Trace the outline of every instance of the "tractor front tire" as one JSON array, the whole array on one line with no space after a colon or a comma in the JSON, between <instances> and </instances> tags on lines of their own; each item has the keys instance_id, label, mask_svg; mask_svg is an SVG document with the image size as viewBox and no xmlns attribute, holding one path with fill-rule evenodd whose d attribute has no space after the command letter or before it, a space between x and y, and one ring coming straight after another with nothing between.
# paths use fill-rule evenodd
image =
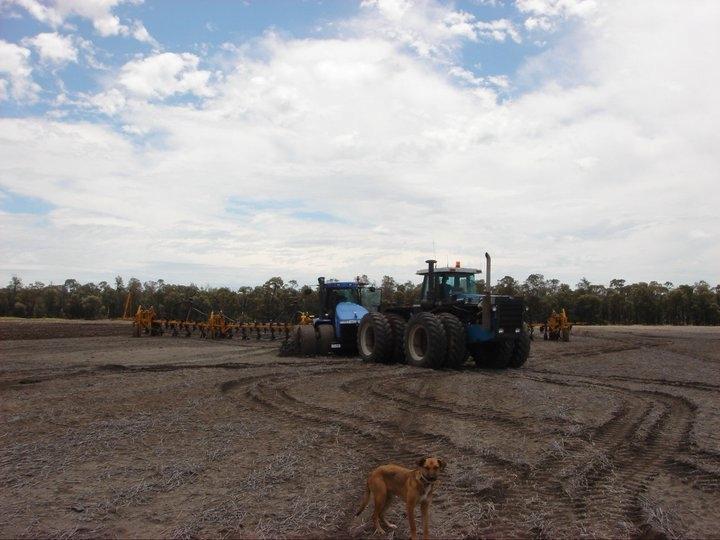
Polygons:
<instances>
[{"instance_id":1,"label":"tractor front tire","mask_svg":"<svg viewBox=\"0 0 720 540\"><path fill-rule=\"evenodd\" d=\"M318 333L318 354L328 356L331 352L331 345L335 338L333 324L322 324L317 327Z\"/></svg>"},{"instance_id":2,"label":"tractor front tire","mask_svg":"<svg viewBox=\"0 0 720 540\"><path fill-rule=\"evenodd\" d=\"M404 344L404 335L407 322L402 316L392 313L384 314L391 328L393 344L392 349L392 361L398 363L405 363Z\"/></svg>"},{"instance_id":3,"label":"tractor front tire","mask_svg":"<svg viewBox=\"0 0 720 540\"><path fill-rule=\"evenodd\" d=\"M317 352L317 338L314 326L313 325L302 325L299 327L298 336L299 345L298 347L299 351L302 356L314 356Z\"/></svg>"},{"instance_id":4,"label":"tractor front tire","mask_svg":"<svg viewBox=\"0 0 720 540\"><path fill-rule=\"evenodd\" d=\"M357 340L357 346L360 357L365 362L389 363L392 361L393 343L393 339L392 330L390 324L384 315L380 313L374 312L363 316L358 329Z\"/></svg>"},{"instance_id":5,"label":"tractor front tire","mask_svg":"<svg viewBox=\"0 0 720 540\"><path fill-rule=\"evenodd\" d=\"M503 369L509 366L514 348L515 340L502 340L499 341L487 343L478 348L474 355L477 367L488 368Z\"/></svg>"},{"instance_id":6,"label":"tractor front tire","mask_svg":"<svg viewBox=\"0 0 720 540\"><path fill-rule=\"evenodd\" d=\"M523 330L519 337L515 342L510 359L509 366L513 368L518 368L525 364L530 354L531 340L529 335Z\"/></svg>"},{"instance_id":7,"label":"tractor front tire","mask_svg":"<svg viewBox=\"0 0 720 540\"><path fill-rule=\"evenodd\" d=\"M446 355L443 367L454 369L460 369L467 359L468 355L466 344L466 334L465 329L460 321L456 316L449 313L442 313L438 315L445 331L447 344Z\"/></svg>"},{"instance_id":8,"label":"tractor front tire","mask_svg":"<svg viewBox=\"0 0 720 540\"><path fill-rule=\"evenodd\" d=\"M404 351L407 364L417 367L434 368L439 368L443 366L445 360L447 348L447 339L445 329L439 317L429 312L421 312L412 316L406 326L404 337Z\"/></svg>"}]
</instances>

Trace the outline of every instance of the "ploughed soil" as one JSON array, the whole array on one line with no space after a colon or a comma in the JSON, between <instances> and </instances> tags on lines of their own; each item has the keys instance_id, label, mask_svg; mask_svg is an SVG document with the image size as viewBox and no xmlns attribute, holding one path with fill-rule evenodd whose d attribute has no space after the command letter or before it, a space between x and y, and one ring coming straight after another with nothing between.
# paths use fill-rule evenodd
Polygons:
<instances>
[{"instance_id":1,"label":"ploughed soil","mask_svg":"<svg viewBox=\"0 0 720 540\"><path fill-rule=\"evenodd\" d=\"M720 328L666 327L575 327L570 343L534 341L530 360L522 369L501 371L467 368L457 371L433 371L398 365L364 364L356 358L278 358L278 342L161 337L131 338L131 324L117 325L124 335L99 335L93 323L78 323L72 332L57 334L51 323L4 321L0 330L0 537L370 537L370 508L355 518L368 472L387 461L410 466L422 455L441 456L449 464L435 487L431 527L432 537L719 537L720 523ZM395 500L388 513L398 539L409 536L403 505Z\"/></svg>"},{"instance_id":2,"label":"ploughed soil","mask_svg":"<svg viewBox=\"0 0 720 540\"><path fill-rule=\"evenodd\" d=\"M29 319L9 317L0 318L0 340L26 340L78 337L109 336L127 336L128 321L112 320L72 320L48 318L44 319Z\"/></svg>"}]
</instances>

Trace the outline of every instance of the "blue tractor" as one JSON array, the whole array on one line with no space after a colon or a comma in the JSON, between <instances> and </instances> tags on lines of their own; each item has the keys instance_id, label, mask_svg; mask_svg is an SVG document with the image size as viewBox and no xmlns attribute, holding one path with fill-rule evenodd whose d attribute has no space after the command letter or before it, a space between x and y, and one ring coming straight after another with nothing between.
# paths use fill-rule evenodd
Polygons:
<instances>
[{"instance_id":1,"label":"blue tractor","mask_svg":"<svg viewBox=\"0 0 720 540\"><path fill-rule=\"evenodd\" d=\"M306 356L315 354L326 355L332 353L355 354L357 350L357 333L360 322L368 313L376 312L379 306L380 292L359 277L354 281L326 281L324 277L318 277L318 290L320 302L319 315L313 319L313 324L298 326L297 347L299 353Z\"/></svg>"},{"instance_id":2,"label":"blue tractor","mask_svg":"<svg viewBox=\"0 0 720 540\"><path fill-rule=\"evenodd\" d=\"M441 368L459 368L472 356L478 366L499 368L520 367L526 362L530 352L530 337L524 322L524 307L522 299L504 295L493 295L490 286L490 257L486 252L486 288L482 294L477 291L474 276L481 271L473 268L462 268L458 262L454 267L437 268L435 260L427 260L428 268L417 272L424 277L420 297L415 305L387 307L379 312L368 312L362 319L357 333L359 354L365 362L401 362L420 367Z\"/></svg>"}]
</instances>

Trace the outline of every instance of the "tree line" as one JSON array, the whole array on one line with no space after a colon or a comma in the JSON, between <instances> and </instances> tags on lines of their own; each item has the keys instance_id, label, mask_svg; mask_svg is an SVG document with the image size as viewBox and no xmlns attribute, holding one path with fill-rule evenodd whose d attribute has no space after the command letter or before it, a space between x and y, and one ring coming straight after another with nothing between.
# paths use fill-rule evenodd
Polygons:
<instances>
[{"instance_id":1,"label":"tree line","mask_svg":"<svg viewBox=\"0 0 720 540\"><path fill-rule=\"evenodd\" d=\"M275 277L256 287L245 286L237 288L169 284L162 280L141 282L133 277L125 284L120 276L113 282L83 283L70 278L60 285L35 282L27 285L18 277L13 277L5 288L0 289L0 316L35 317L53 317L81 319L119 318L123 316L129 294L128 312L132 316L139 305L153 306L160 318L202 320L212 311L222 310L225 315L237 321L263 321L294 322L301 311L317 314L319 301L316 288ZM612 279L608 285L593 284L584 278L573 287L556 279L546 279L542 274L532 274L522 283L508 275L499 280L493 289L493 293L522 296L528 308L528 318L534 322L544 321L552 310L565 309L572 321L593 324L639 324L720 325L720 284L713 287L703 280L691 285L678 285L653 281L628 284L623 279ZM384 276L379 285L384 305L412 304L419 295L419 286L410 281L399 283L389 276ZM480 279L477 284L478 292L484 291L484 282Z\"/></svg>"}]
</instances>

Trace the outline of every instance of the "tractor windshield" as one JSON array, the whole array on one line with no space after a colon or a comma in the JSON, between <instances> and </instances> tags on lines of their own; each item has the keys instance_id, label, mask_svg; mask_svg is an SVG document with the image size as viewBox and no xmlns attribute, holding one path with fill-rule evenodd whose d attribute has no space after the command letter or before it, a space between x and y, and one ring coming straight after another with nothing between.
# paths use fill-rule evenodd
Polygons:
<instances>
[{"instance_id":1,"label":"tractor windshield","mask_svg":"<svg viewBox=\"0 0 720 540\"><path fill-rule=\"evenodd\" d=\"M348 302L359 303L358 289L354 288L352 289L333 289L331 292L332 304L335 305L340 302Z\"/></svg>"},{"instance_id":2,"label":"tractor windshield","mask_svg":"<svg viewBox=\"0 0 720 540\"><path fill-rule=\"evenodd\" d=\"M463 294L476 294L476 283L474 274L436 274L435 276L438 298L444 300L450 299L452 295Z\"/></svg>"},{"instance_id":3,"label":"tractor windshield","mask_svg":"<svg viewBox=\"0 0 720 540\"><path fill-rule=\"evenodd\" d=\"M380 305L381 301L381 291L374 287L360 288L360 293L361 305L371 312L377 311Z\"/></svg>"}]
</instances>

